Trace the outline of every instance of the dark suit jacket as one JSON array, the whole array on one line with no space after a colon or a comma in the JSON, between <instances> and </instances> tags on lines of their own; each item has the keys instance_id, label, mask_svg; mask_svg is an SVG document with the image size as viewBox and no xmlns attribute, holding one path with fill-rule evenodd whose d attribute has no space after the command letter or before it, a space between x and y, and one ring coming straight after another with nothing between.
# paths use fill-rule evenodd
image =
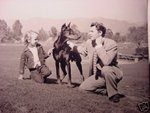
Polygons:
<instances>
[{"instance_id":1,"label":"dark suit jacket","mask_svg":"<svg viewBox=\"0 0 150 113\"><path fill-rule=\"evenodd\" d=\"M25 66L29 69L35 68L34 67L34 61L32 52L28 49L28 46L26 46L21 56L20 63L20 67L19 72L20 74L24 74L24 70ZM44 65L45 63L45 59L49 57L48 54L47 55L43 49L43 47L39 44L36 45L38 51L39 59L41 63L41 65Z\"/></svg>"}]
</instances>

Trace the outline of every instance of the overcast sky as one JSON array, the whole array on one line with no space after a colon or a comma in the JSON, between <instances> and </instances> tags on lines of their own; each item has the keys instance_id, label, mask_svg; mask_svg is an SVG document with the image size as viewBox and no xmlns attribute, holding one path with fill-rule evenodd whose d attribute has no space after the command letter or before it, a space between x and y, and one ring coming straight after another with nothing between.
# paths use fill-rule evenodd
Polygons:
<instances>
[{"instance_id":1,"label":"overcast sky","mask_svg":"<svg viewBox=\"0 0 150 113\"><path fill-rule=\"evenodd\" d=\"M12 19L29 19L35 17L49 18L56 19L73 18L86 17L90 18L95 17L101 17L115 19L121 20L125 20L131 22L146 22L147 20L147 4L148 6L147 0L0 0L0 19L7 19L5 20Z\"/></svg>"}]
</instances>

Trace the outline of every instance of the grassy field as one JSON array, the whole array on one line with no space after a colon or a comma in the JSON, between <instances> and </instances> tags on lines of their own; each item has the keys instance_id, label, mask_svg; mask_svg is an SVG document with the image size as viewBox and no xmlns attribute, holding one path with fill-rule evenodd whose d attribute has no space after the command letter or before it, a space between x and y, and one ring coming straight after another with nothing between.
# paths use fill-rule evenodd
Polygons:
<instances>
[{"instance_id":1,"label":"grassy field","mask_svg":"<svg viewBox=\"0 0 150 113\"><path fill-rule=\"evenodd\" d=\"M120 82L119 87L120 92L126 95L126 97L121 99L120 103L113 103L109 101L107 97L95 94L84 92L78 91L78 86L80 83L80 77L77 68L74 63L71 64L72 68L72 79L73 83L77 85L77 87L71 89L67 88L67 84L61 85L56 84L56 77L55 70L54 61L52 57L48 58L47 62L46 62L49 67L53 72L49 79L47 84L38 84L31 80L18 80L19 62L20 55L23 49L23 46L9 45L0 45L0 113L141 113L138 108L136 104L149 101L149 83L148 60L142 60L137 63L125 64L120 63L120 67L121 67L124 73L124 79ZM88 69L87 67L89 62L83 61L83 68L85 77L87 77ZM26 71L25 77L28 77L29 72ZM66 83L66 77L64 81Z\"/></svg>"}]
</instances>

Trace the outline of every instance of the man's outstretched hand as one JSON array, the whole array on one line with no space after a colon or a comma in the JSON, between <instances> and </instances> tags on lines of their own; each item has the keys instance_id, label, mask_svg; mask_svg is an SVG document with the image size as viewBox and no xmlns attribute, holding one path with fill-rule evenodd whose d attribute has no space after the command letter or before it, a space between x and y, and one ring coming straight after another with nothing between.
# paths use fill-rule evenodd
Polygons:
<instances>
[{"instance_id":1,"label":"man's outstretched hand","mask_svg":"<svg viewBox=\"0 0 150 113\"><path fill-rule=\"evenodd\" d=\"M52 48L48 50L48 55L51 55L53 51L53 48Z\"/></svg>"},{"instance_id":2,"label":"man's outstretched hand","mask_svg":"<svg viewBox=\"0 0 150 113\"><path fill-rule=\"evenodd\" d=\"M75 45L75 44L69 41L67 41L67 43L72 50L73 48Z\"/></svg>"}]
</instances>

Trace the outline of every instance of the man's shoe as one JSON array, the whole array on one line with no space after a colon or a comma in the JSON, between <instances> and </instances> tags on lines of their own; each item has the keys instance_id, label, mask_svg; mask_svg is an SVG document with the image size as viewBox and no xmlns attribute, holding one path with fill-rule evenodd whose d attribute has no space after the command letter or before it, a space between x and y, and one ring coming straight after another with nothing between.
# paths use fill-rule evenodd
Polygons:
<instances>
[{"instance_id":1,"label":"man's shoe","mask_svg":"<svg viewBox=\"0 0 150 113\"><path fill-rule=\"evenodd\" d=\"M95 92L95 93L100 95L105 96L107 95L107 92L105 88L101 89L97 89Z\"/></svg>"},{"instance_id":2,"label":"man's shoe","mask_svg":"<svg viewBox=\"0 0 150 113\"><path fill-rule=\"evenodd\" d=\"M118 94L117 94L113 95L113 96L109 98L109 100L115 103L118 103L120 100L120 98Z\"/></svg>"},{"instance_id":3,"label":"man's shoe","mask_svg":"<svg viewBox=\"0 0 150 113\"><path fill-rule=\"evenodd\" d=\"M44 78L44 83L47 83L47 78Z\"/></svg>"},{"instance_id":4,"label":"man's shoe","mask_svg":"<svg viewBox=\"0 0 150 113\"><path fill-rule=\"evenodd\" d=\"M118 93L119 98L122 98L127 97L123 94Z\"/></svg>"}]
</instances>

